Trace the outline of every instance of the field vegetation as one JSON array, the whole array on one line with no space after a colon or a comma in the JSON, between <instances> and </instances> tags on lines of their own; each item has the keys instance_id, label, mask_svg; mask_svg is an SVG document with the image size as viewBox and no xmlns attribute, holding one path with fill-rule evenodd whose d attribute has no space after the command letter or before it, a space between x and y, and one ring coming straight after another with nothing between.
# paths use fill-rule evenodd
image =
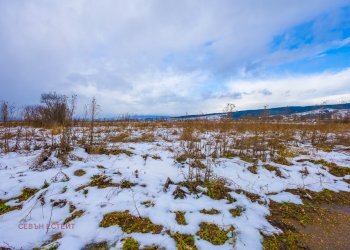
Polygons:
<instances>
[{"instance_id":1,"label":"field vegetation","mask_svg":"<svg viewBox=\"0 0 350 250\"><path fill-rule=\"evenodd\" d=\"M0 247L11 249L66 249L72 245L78 249L322 249L347 249L350 243L346 234L350 233L350 125L348 117L341 119L314 119L307 121L281 120L268 116L235 120L225 117L216 120L200 119L182 119L139 121L128 119L110 121L97 119L100 108L94 98L86 108L86 116L75 120L76 96L68 97L54 93L42 94L41 105L26 107L16 120L14 108L4 101L1 106L2 121L0 125L0 227ZM20 230L17 224L24 223L75 223L74 230ZM230 108L226 113L235 116Z\"/></svg>"}]
</instances>

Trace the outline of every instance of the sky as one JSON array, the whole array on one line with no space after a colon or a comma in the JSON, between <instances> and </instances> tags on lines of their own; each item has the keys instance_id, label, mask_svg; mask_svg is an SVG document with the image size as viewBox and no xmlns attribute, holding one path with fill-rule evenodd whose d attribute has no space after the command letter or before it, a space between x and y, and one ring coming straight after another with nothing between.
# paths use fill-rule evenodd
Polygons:
<instances>
[{"instance_id":1,"label":"sky","mask_svg":"<svg viewBox=\"0 0 350 250\"><path fill-rule=\"evenodd\" d=\"M260 108L266 105L270 107L350 102L350 0L203 0L199 1L189 0L73 0L0 0L0 98L21 107L28 104L39 104L41 93L53 91L67 95L78 94L78 112L82 113L82 106L95 96L101 107L100 116L110 117L122 114L144 114L173 115L206 113L222 111L226 103L235 103L237 110Z\"/></svg>"}]
</instances>

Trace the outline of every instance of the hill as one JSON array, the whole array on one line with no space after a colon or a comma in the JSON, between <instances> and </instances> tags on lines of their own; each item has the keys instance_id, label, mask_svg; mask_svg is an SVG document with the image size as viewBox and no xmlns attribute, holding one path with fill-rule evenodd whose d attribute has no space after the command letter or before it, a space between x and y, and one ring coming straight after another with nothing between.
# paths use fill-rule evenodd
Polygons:
<instances>
[{"instance_id":1,"label":"hill","mask_svg":"<svg viewBox=\"0 0 350 250\"><path fill-rule=\"evenodd\" d=\"M273 108L265 109L247 110L237 111L233 113L233 119L237 119L245 117L259 117L265 115L263 114L267 114L270 116L279 116L277 115L287 116L302 113L307 114L307 112L314 112L318 113L323 110L326 112L330 112L338 110L350 110L350 103L343 104L336 104L324 105L302 106L290 106ZM191 115L179 116L170 118L174 118L181 119L194 118L203 118L214 119L219 118L226 113L209 113L211 114Z\"/></svg>"}]
</instances>

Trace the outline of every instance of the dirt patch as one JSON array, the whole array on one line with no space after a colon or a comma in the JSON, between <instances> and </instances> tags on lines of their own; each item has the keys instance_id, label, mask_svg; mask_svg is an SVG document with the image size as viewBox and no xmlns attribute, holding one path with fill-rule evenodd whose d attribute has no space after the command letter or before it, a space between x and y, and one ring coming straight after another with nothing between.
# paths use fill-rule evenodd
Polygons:
<instances>
[{"instance_id":1,"label":"dirt patch","mask_svg":"<svg viewBox=\"0 0 350 250\"><path fill-rule=\"evenodd\" d=\"M300 232L308 236L306 242L307 246L311 249L336 249L340 250L344 249L349 249L350 243L350 208L342 206L326 206L329 212L328 216L332 223L327 220L322 220L317 224L310 224L300 229Z\"/></svg>"},{"instance_id":2,"label":"dirt patch","mask_svg":"<svg viewBox=\"0 0 350 250\"><path fill-rule=\"evenodd\" d=\"M270 214L267 218L272 225L282 230L284 233L264 237L263 245L265 249L349 249L350 243L350 216L350 205L349 193L343 192L335 192L328 190L324 190L321 192L314 192L307 190L287 190L290 192L299 195L303 200L304 204L300 205L288 203L284 203L270 202Z\"/></svg>"}]
</instances>

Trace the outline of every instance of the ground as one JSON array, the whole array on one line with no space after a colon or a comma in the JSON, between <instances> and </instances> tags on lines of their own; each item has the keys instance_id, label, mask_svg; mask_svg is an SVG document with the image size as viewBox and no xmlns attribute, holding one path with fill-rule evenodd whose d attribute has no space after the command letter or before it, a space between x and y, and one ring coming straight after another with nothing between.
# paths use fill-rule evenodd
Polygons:
<instances>
[{"instance_id":1,"label":"ground","mask_svg":"<svg viewBox=\"0 0 350 250\"><path fill-rule=\"evenodd\" d=\"M126 124L122 126L99 126L96 135L96 145L83 147L84 128L78 126L74 130L77 138L71 149L62 156L59 145L62 138L60 132L53 134L51 130L39 128L22 128L20 133L31 132L32 138L19 140L19 149L0 153L0 247L14 249L215 249L348 249L350 245L348 235L350 231L350 148L346 139L350 132L347 126L336 131L314 132L302 126L291 127L289 133L285 128L261 129L258 136L246 127L226 128L220 131L203 127L175 126L167 124L149 125ZM10 133L16 134L20 128L14 126ZM327 138L320 143L318 139L325 134ZM13 148L16 138L11 136Z\"/></svg>"}]
</instances>

